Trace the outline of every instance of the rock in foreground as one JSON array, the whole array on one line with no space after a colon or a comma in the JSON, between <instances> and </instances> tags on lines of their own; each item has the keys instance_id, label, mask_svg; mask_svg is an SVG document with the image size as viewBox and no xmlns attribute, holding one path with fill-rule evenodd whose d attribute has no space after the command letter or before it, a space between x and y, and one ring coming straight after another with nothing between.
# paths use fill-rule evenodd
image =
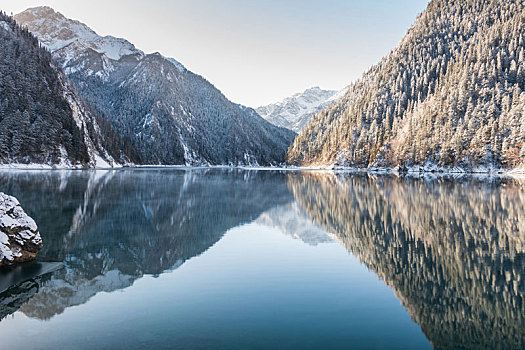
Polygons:
<instances>
[{"instance_id":1,"label":"rock in foreground","mask_svg":"<svg viewBox=\"0 0 525 350\"><path fill-rule=\"evenodd\" d=\"M0 267L31 261L35 259L38 252L42 247L42 240L35 221L24 212L17 199L0 192Z\"/></svg>"}]
</instances>

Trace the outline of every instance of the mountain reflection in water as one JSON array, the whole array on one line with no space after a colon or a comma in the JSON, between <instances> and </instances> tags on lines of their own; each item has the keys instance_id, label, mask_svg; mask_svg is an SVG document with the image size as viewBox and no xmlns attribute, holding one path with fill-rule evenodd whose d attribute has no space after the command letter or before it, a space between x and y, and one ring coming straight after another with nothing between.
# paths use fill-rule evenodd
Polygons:
<instances>
[{"instance_id":1,"label":"mountain reflection in water","mask_svg":"<svg viewBox=\"0 0 525 350\"><path fill-rule=\"evenodd\" d=\"M0 181L3 185L2 190L17 197L26 210L38 223L45 245L40 255L66 261L66 268L56 273L20 311L29 316L40 319L48 319L63 312L65 308L84 303L99 292L109 292L127 287L144 275L157 275L176 268L188 259L201 254L214 244L231 228L254 221L264 210L293 201L282 175L265 172L243 172L236 170L221 172L207 170L185 171L139 171L50 172L40 173L21 172L14 174L0 172Z\"/></svg>"},{"instance_id":2,"label":"mountain reflection in water","mask_svg":"<svg viewBox=\"0 0 525 350\"><path fill-rule=\"evenodd\" d=\"M525 344L524 266L525 256L525 190L519 181L508 179L402 179L394 177L343 176L326 173L205 169L183 170L163 170L0 172L0 190L17 197L26 211L38 222L45 244L41 256L65 261L65 268L48 277L30 280L0 295L0 318L19 310L31 318L49 320L69 307L86 303L96 294L127 288L144 275L156 276L175 269L191 258L203 254L233 228L252 222L273 227L314 247L320 244L338 242L389 286L435 348L523 348Z\"/></svg>"}]
</instances>

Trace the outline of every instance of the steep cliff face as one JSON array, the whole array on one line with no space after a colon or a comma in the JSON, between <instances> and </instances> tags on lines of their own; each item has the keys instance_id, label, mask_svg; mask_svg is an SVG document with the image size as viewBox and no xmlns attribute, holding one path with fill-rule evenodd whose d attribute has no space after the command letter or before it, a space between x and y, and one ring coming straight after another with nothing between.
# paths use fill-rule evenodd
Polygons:
<instances>
[{"instance_id":1,"label":"steep cliff face","mask_svg":"<svg viewBox=\"0 0 525 350\"><path fill-rule=\"evenodd\" d=\"M340 165L364 168L368 167L425 166L429 169L440 167L461 167L468 170L484 170L521 167L525 160L525 26L525 4L518 0L469 0L463 1L433 0L419 17L398 46L351 87L341 100L317 114L296 139L288 152L288 162L296 164Z\"/></svg>"},{"instance_id":2,"label":"steep cliff face","mask_svg":"<svg viewBox=\"0 0 525 350\"><path fill-rule=\"evenodd\" d=\"M48 7L39 7L27 10L15 16L16 20L37 36L45 47L52 51L55 58L61 65L81 94L95 109L106 117L112 127L135 147L139 153L142 164L183 164L192 165L223 164L270 165L284 162L284 156L295 135L292 131L274 126L260 117L254 110L232 103L217 89L202 77L191 72L174 59L164 57L158 53L145 54L124 39L100 36L84 24L67 18Z\"/></svg>"}]
</instances>

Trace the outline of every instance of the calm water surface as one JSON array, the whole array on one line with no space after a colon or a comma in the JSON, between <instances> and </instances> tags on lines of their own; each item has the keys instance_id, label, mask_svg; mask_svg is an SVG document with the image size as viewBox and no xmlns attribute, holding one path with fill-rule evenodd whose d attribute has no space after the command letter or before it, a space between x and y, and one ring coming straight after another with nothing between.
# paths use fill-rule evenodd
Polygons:
<instances>
[{"instance_id":1,"label":"calm water surface","mask_svg":"<svg viewBox=\"0 0 525 350\"><path fill-rule=\"evenodd\" d=\"M290 348L424 349L429 348L523 348L525 344L525 188L519 181L508 179L409 179L292 172L206 169L186 170L156 170L86 171L0 171L0 190L17 197L27 212L38 222L45 245L40 259L64 261L64 269L31 279L0 294L0 348L44 349L183 348Z\"/></svg>"}]
</instances>

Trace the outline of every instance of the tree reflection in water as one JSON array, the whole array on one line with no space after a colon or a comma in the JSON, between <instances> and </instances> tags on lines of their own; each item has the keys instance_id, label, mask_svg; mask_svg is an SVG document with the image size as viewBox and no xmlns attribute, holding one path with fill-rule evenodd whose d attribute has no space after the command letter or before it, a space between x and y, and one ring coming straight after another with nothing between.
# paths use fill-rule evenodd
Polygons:
<instances>
[{"instance_id":1,"label":"tree reflection in water","mask_svg":"<svg viewBox=\"0 0 525 350\"><path fill-rule=\"evenodd\" d=\"M315 221L337 237L348 250L373 271L392 289L435 348L523 348L525 344L524 270L525 234L525 192L521 183L507 179L478 180L474 179L438 179L431 181L390 177L341 176L322 174L293 174L288 177L288 184L296 200Z\"/></svg>"}]
</instances>

